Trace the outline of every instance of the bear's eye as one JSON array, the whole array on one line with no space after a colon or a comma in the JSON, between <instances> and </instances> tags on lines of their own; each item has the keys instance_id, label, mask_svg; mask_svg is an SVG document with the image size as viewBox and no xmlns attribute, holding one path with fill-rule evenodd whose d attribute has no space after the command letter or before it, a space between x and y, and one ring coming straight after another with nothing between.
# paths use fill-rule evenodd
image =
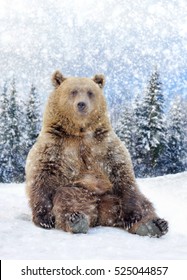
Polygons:
<instances>
[{"instance_id":1,"label":"bear's eye","mask_svg":"<svg viewBox=\"0 0 187 280\"><path fill-rule=\"evenodd\" d=\"M74 96L76 96L78 92L77 90L73 90L72 92L71 90L71 95Z\"/></svg>"},{"instance_id":2,"label":"bear's eye","mask_svg":"<svg viewBox=\"0 0 187 280\"><path fill-rule=\"evenodd\" d=\"M90 97L90 98L94 96L92 95L94 95L92 91L89 90L87 93L88 97Z\"/></svg>"}]
</instances>

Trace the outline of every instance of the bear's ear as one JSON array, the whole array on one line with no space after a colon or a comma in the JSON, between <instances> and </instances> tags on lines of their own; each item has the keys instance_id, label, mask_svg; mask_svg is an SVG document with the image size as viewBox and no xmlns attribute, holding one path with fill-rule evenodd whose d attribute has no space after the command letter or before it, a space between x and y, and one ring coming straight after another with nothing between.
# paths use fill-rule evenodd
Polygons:
<instances>
[{"instance_id":1,"label":"bear's ear","mask_svg":"<svg viewBox=\"0 0 187 280\"><path fill-rule=\"evenodd\" d=\"M101 89L104 87L105 83L105 78L103 74L97 74L93 77L93 81L98 84Z\"/></svg>"},{"instance_id":2,"label":"bear's ear","mask_svg":"<svg viewBox=\"0 0 187 280\"><path fill-rule=\"evenodd\" d=\"M56 70L52 76L52 80L51 78L53 86L56 88L58 88L62 82L66 79L61 73L58 69L57 72Z\"/></svg>"}]
</instances>

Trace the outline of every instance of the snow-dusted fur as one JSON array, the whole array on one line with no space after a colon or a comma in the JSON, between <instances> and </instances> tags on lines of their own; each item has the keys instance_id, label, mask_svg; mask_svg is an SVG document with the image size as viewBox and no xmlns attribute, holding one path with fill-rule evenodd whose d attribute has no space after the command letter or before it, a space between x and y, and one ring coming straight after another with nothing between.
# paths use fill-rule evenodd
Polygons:
<instances>
[{"instance_id":1,"label":"snow-dusted fur","mask_svg":"<svg viewBox=\"0 0 187 280\"><path fill-rule=\"evenodd\" d=\"M152 205L139 190L137 186L130 157L128 151L113 131L108 118L106 102L102 90L105 82L103 75L96 75L93 79L85 78L64 78L58 70L53 76L52 81L55 88L54 92L50 95L44 115L42 130L38 139L28 155L26 167L26 177L27 191L33 216L33 222L37 225L46 228L56 227L68 231L72 231L71 223L75 216L86 217L90 227L98 225L122 227L132 233L136 233L137 228L143 223L148 221L157 219L157 216Z\"/></svg>"}]
</instances>

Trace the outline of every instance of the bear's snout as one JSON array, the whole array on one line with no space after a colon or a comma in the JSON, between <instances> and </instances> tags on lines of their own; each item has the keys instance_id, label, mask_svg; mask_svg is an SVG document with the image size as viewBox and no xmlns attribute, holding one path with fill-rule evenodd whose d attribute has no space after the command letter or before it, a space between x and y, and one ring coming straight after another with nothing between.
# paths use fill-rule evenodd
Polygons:
<instances>
[{"instance_id":1,"label":"bear's snout","mask_svg":"<svg viewBox=\"0 0 187 280\"><path fill-rule=\"evenodd\" d=\"M86 108L87 106L85 102L79 102L77 105L79 112L83 112Z\"/></svg>"}]
</instances>

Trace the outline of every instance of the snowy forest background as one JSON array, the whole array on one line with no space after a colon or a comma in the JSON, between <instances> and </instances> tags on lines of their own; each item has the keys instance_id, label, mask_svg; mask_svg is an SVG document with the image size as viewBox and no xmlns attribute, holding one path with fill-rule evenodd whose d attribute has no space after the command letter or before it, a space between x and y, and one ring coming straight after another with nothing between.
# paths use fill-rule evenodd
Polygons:
<instances>
[{"instance_id":1,"label":"snowy forest background","mask_svg":"<svg viewBox=\"0 0 187 280\"><path fill-rule=\"evenodd\" d=\"M128 148L132 158L137 177L150 177L181 172L187 169L187 32L187 0L169 1L154 0L132 1L128 0L88 1L81 0L63 1L58 0L54 1L0 0L0 66L1 70L0 85L0 182L23 182L25 161L29 150L35 141L41 128L42 114L47 97L51 90L50 77L54 70L60 69L64 75L79 76L92 76L96 73L104 73L107 81L105 91L111 120L115 131Z\"/></svg>"}]
</instances>

